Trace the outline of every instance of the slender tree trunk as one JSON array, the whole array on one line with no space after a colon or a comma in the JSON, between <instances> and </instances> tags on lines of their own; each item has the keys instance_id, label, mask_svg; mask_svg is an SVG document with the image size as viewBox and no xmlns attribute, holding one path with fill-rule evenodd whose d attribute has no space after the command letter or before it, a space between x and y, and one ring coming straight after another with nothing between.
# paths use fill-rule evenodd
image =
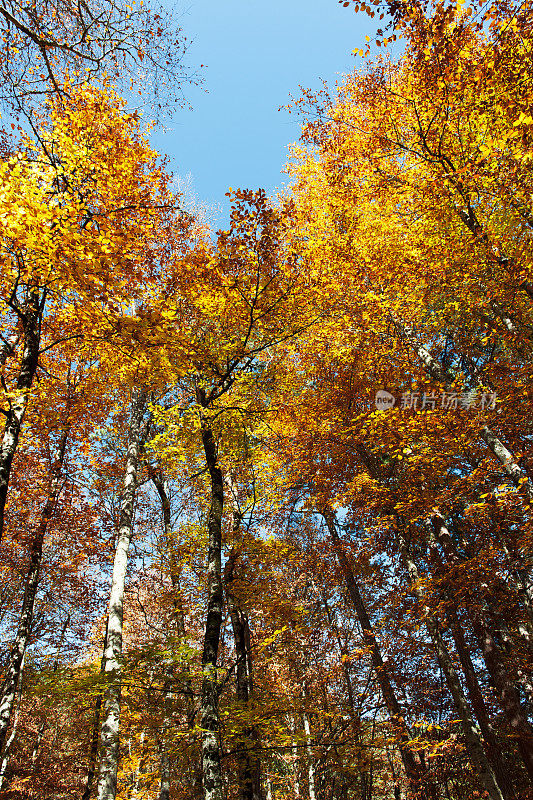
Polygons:
<instances>
[{"instance_id":1,"label":"slender tree trunk","mask_svg":"<svg viewBox=\"0 0 533 800\"><path fill-rule=\"evenodd\" d=\"M252 690L250 648L249 650L249 629L247 616L242 609L233 590L234 570L237 555L236 551L232 549L224 571L224 583L227 605L230 616L234 638L236 657L236 691L237 697L245 713L249 704ZM239 781L239 800L260 800L261 787L260 766L260 760L257 753L255 732L252 726L246 726L239 741L237 757ZM236 517L234 510L234 526Z\"/></svg>"},{"instance_id":2,"label":"slender tree trunk","mask_svg":"<svg viewBox=\"0 0 533 800\"><path fill-rule=\"evenodd\" d=\"M482 734L486 743L488 755L493 767L497 780L506 800L514 800L514 792L508 771L502 758L501 747L495 732L491 724L483 695L466 641L463 630L454 608L450 613L450 628L464 676L468 694Z\"/></svg>"},{"instance_id":3,"label":"slender tree trunk","mask_svg":"<svg viewBox=\"0 0 533 800\"><path fill-rule=\"evenodd\" d=\"M52 467L50 487L47 501L41 515L41 520L33 538L30 554L30 563L27 575L21 615L17 633L10 655L5 674L0 701L0 754L4 747L24 656L31 632L40 571L44 538L51 518L54 512L61 489L61 475L66 449L69 427L66 425L61 438L57 458Z\"/></svg>"},{"instance_id":4,"label":"slender tree trunk","mask_svg":"<svg viewBox=\"0 0 533 800\"><path fill-rule=\"evenodd\" d=\"M46 718L43 718L39 727L36 738L34 744L31 757L32 771L34 773L36 772L38 767L37 760L39 755L40 747L42 741L46 726Z\"/></svg>"},{"instance_id":5,"label":"slender tree trunk","mask_svg":"<svg viewBox=\"0 0 533 800\"><path fill-rule=\"evenodd\" d=\"M226 481L232 512L233 545L224 570L224 586L227 606L231 620L236 656L236 694L244 712L247 713L248 708L253 691L252 664L250 638L250 631L247 614L245 613L234 589L235 568L238 557L238 551L235 544L241 532L242 515L239 505L233 478L228 473ZM239 781L239 800L262 800L261 772L261 764L258 752L258 732L252 724L247 724L241 734L237 754Z\"/></svg>"},{"instance_id":6,"label":"slender tree trunk","mask_svg":"<svg viewBox=\"0 0 533 800\"><path fill-rule=\"evenodd\" d=\"M18 721L20 714L20 709L22 694L23 683L22 679L24 668L25 657L23 657L19 678L19 682L17 696L17 703L11 731L5 745L3 755L0 764L0 791L2 788L9 761L11 748L15 740L18 725Z\"/></svg>"},{"instance_id":7,"label":"slender tree trunk","mask_svg":"<svg viewBox=\"0 0 533 800\"><path fill-rule=\"evenodd\" d=\"M247 669L247 657L244 632L244 616L241 609L237 605L233 595L227 591L226 595L234 637L237 662L236 669L236 688L237 698L245 714L249 699ZM252 775L251 752L251 731L247 726L241 733L239 738L237 755L238 769L239 795L240 800L254 800L254 783Z\"/></svg>"},{"instance_id":8,"label":"slender tree trunk","mask_svg":"<svg viewBox=\"0 0 533 800\"><path fill-rule=\"evenodd\" d=\"M15 711L13 725L9 736L6 742L2 758L0 764L0 791L2 788L10 758L11 748L15 740L20 712L20 708L18 703Z\"/></svg>"},{"instance_id":9,"label":"slender tree trunk","mask_svg":"<svg viewBox=\"0 0 533 800\"><path fill-rule=\"evenodd\" d=\"M165 547L169 562L169 569L173 592L173 605L172 626L180 637L185 637L185 628L183 610L181 599L179 570L176 562L172 540L170 500L166 483L161 472L152 474L152 480L159 494L163 518ZM168 677L165 681L163 688L163 712L164 716L161 733L157 740L160 760L160 781L159 800L170 800L170 761L167 741L172 693L172 664L167 671Z\"/></svg>"},{"instance_id":10,"label":"slender tree trunk","mask_svg":"<svg viewBox=\"0 0 533 800\"><path fill-rule=\"evenodd\" d=\"M168 749L165 741L163 740L159 743L160 757L160 787L158 800L170 800L170 759L168 753Z\"/></svg>"},{"instance_id":11,"label":"slender tree trunk","mask_svg":"<svg viewBox=\"0 0 533 800\"><path fill-rule=\"evenodd\" d=\"M386 747L387 760L389 764L392 779L394 796L394 800L401 800L401 791L399 783L400 776L396 774L396 771L394 765L394 754L391 753L388 747Z\"/></svg>"},{"instance_id":12,"label":"slender tree trunk","mask_svg":"<svg viewBox=\"0 0 533 800\"><path fill-rule=\"evenodd\" d=\"M490 631L485 616L480 616L474 623L474 629L480 641L481 647L486 665L504 713L513 735L516 739L518 748L532 787L533 785L533 729L528 720L527 715L521 704L519 695L500 651Z\"/></svg>"},{"instance_id":13,"label":"slender tree trunk","mask_svg":"<svg viewBox=\"0 0 533 800\"><path fill-rule=\"evenodd\" d=\"M219 466L217 452L212 430L208 422L203 418L201 432L203 445L211 481L211 501L208 520L208 602L202 661L203 676L200 711L202 735L202 769L204 796L205 800L223 800L223 789L220 754L218 700L219 690L217 674L217 663L223 608L223 593L221 567L222 519L224 497L222 472Z\"/></svg>"},{"instance_id":14,"label":"slender tree trunk","mask_svg":"<svg viewBox=\"0 0 533 800\"><path fill-rule=\"evenodd\" d=\"M40 335L41 321L46 295L46 290L41 294L39 290L34 289L30 291L24 311L19 311L23 322L24 344L22 359L16 385L16 394L10 401L4 431L0 445L0 540L3 532L5 508L12 463L15 452L17 448L22 424L28 401L29 394L37 368L40 342ZM10 354L6 352L6 358Z\"/></svg>"},{"instance_id":15,"label":"slender tree trunk","mask_svg":"<svg viewBox=\"0 0 533 800\"><path fill-rule=\"evenodd\" d=\"M289 712L289 725L291 733L292 751L292 766L293 776L294 796L295 800L300 800L300 787L298 773L298 750L295 735L296 726L295 725L294 717Z\"/></svg>"},{"instance_id":16,"label":"slender tree trunk","mask_svg":"<svg viewBox=\"0 0 533 800\"><path fill-rule=\"evenodd\" d=\"M489 715L461 623L456 608L453 604L448 612L449 625L464 676L469 698L487 747L487 754L492 765L499 785L507 800L514 800L514 792L510 776L503 759L501 746L490 720ZM436 533L441 542L447 558L452 563L458 563L459 559L448 530L441 515L436 512L431 519L432 531L430 527L430 551L432 560L436 569L439 574L443 574L444 566L436 547Z\"/></svg>"},{"instance_id":17,"label":"slender tree trunk","mask_svg":"<svg viewBox=\"0 0 533 800\"><path fill-rule=\"evenodd\" d=\"M96 770L98 755L98 749L100 730L100 719L103 694L100 690L96 697L95 704L88 762L87 778L84 792L81 800L90 800ZM106 624L103 643L102 654L100 666L100 677L102 678L105 673L105 654L107 646L108 626L108 619L106 619Z\"/></svg>"},{"instance_id":18,"label":"slender tree trunk","mask_svg":"<svg viewBox=\"0 0 533 800\"><path fill-rule=\"evenodd\" d=\"M139 792L140 782L140 776L144 774L146 764L147 756L144 745L146 733L142 729L139 742L139 756L134 769L132 773L131 784L132 785L131 800L137 800ZM129 741L129 753L131 758L131 738ZM152 682L152 676L150 679L150 685Z\"/></svg>"},{"instance_id":19,"label":"slender tree trunk","mask_svg":"<svg viewBox=\"0 0 533 800\"><path fill-rule=\"evenodd\" d=\"M263 800L264 796L261 775L260 740L258 731L256 726L252 725L250 733L253 743L252 753L250 754L252 778L253 796L253 800ZM248 688L249 698L252 698L254 694L253 675L253 668L251 644L251 636L248 616L244 613L243 617L245 649L246 648Z\"/></svg>"},{"instance_id":20,"label":"slender tree trunk","mask_svg":"<svg viewBox=\"0 0 533 800\"><path fill-rule=\"evenodd\" d=\"M412 589L420 605L427 629L433 643L438 660L443 672L458 715L460 719L467 750L471 762L491 800L505 800L503 792L498 783L491 765L485 753L480 732L475 722L454 666L451 656L440 632L438 623L425 602L423 593L420 586L420 579L417 566L410 555L401 531L397 530L402 555L408 571Z\"/></svg>"},{"instance_id":21,"label":"slender tree trunk","mask_svg":"<svg viewBox=\"0 0 533 800\"><path fill-rule=\"evenodd\" d=\"M35 773L38 771L39 763L38 759L40 755L41 745L45 733L47 722L47 715L45 714L40 724L32 752L31 758L32 772ZM70 612L66 618L62 628L60 637L53 666L53 673L56 673L59 667L59 656L61 652L65 635L70 621Z\"/></svg>"},{"instance_id":22,"label":"slender tree trunk","mask_svg":"<svg viewBox=\"0 0 533 800\"><path fill-rule=\"evenodd\" d=\"M117 788L117 772L118 768L122 651L123 611L124 591L129 547L133 533L134 505L140 469L140 459L146 427L142 424L147 402L145 390L138 390L133 397L129 438L121 497L119 526L112 577L108 615L108 631L105 655L105 668L106 686L104 691L102 721L100 740L100 760L98 774L98 800L115 800Z\"/></svg>"},{"instance_id":23,"label":"slender tree trunk","mask_svg":"<svg viewBox=\"0 0 533 800\"><path fill-rule=\"evenodd\" d=\"M159 495L163 519L164 536L166 553L169 561L169 570L173 591L173 601L175 622L179 635L185 635L185 628L183 618L183 612L181 600L180 585L180 578L179 569L176 560L172 536L171 515L171 510L170 501L168 493L168 487L161 471L156 471L151 474L151 479Z\"/></svg>"},{"instance_id":24,"label":"slender tree trunk","mask_svg":"<svg viewBox=\"0 0 533 800\"><path fill-rule=\"evenodd\" d=\"M185 615L182 601L180 569L175 554L171 522L171 509L167 483L161 471L157 471L152 474L151 479L159 494L163 518L165 548L168 558L170 579L172 584L173 595L172 599L173 605L172 626L179 637L185 641L186 635ZM185 659L181 664L182 680L184 687L185 706L188 730L192 732L195 727L196 709L189 662ZM170 713L170 698L172 694L172 668L170 668L169 675L164 688L164 706L166 715ZM169 777L170 781L170 759L165 760L165 753L167 746L166 737L162 736L159 740L161 770L168 763ZM199 769L194 769L192 777L192 789L194 798L201 794L201 775ZM168 718L164 720L164 731L168 729Z\"/></svg>"},{"instance_id":25,"label":"slender tree trunk","mask_svg":"<svg viewBox=\"0 0 533 800\"><path fill-rule=\"evenodd\" d=\"M348 697L348 701L354 739L358 741L360 734L360 728L358 716L356 713L353 687L350 673L345 660L342 656L347 655L347 649L341 639L339 630L333 613L329 606L327 599L326 594L322 592L322 599L330 627L335 634L339 651L341 658L342 667L346 685Z\"/></svg>"},{"instance_id":26,"label":"slender tree trunk","mask_svg":"<svg viewBox=\"0 0 533 800\"><path fill-rule=\"evenodd\" d=\"M157 734L157 744L159 752L160 774L160 785L159 800L169 800L170 792L170 776L171 772L170 761L168 750L168 733L170 725L170 721L172 697L172 666L167 671L168 678L165 681L163 687L163 720L160 733Z\"/></svg>"},{"instance_id":27,"label":"slender tree trunk","mask_svg":"<svg viewBox=\"0 0 533 800\"><path fill-rule=\"evenodd\" d=\"M436 788L425 768L411 748L411 736L400 705L397 699L373 629L354 575L337 532L333 513L327 508L322 513L326 522L342 573L345 579L349 594L357 614L364 641L369 651L373 666L390 719L392 728L398 744L403 765L414 796L420 800L437 797Z\"/></svg>"},{"instance_id":28,"label":"slender tree trunk","mask_svg":"<svg viewBox=\"0 0 533 800\"><path fill-rule=\"evenodd\" d=\"M352 723L356 725L355 712L355 705L353 688L350 676L350 671L346 665L346 661L342 656L347 655L347 650L342 642L335 618L329 606L325 593L323 591L322 596L322 600L330 628L334 632L341 657L342 666L342 670L344 674L344 679L346 683L346 689L348 693L348 702L350 709L350 714L352 718ZM356 728L354 726L354 736L356 732Z\"/></svg>"},{"instance_id":29,"label":"slender tree trunk","mask_svg":"<svg viewBox=\"0 0 533 800\"><path fill-rule=\"evenodd\" d=\"M533 730L521 705L519 696L510 676L501 653L490 631L485 614L473 619L474 632L479 642L486 666L508 723L514 736L531 784L533 785ZM437 538L441 544L448 560L453 564L459 562L449 531L440 514L435 514L432 519L433 527Z\"/></svg>"},{"instance_id":30,"label":"slender tree trunk","mask_svg":"<svg viewBox=\"0 0 533 800\"><path fill-rule=\"evenodd\" d=\"M316 800L315 783L315 772L313 760L313 753L311 743L311 734L309 722L307 715L304 710L303 715L303 719L304 731L306 739L306 748L308 763L308 778L309 800Z\"/></svg>"}]
</instances>

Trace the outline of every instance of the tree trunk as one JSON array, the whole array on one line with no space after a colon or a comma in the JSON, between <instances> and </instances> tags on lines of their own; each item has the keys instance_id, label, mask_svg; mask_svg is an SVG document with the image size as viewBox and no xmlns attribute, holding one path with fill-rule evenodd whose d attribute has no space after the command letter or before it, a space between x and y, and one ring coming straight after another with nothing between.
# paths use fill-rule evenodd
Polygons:
<instances>
[{"instance_id":1,"label":"tree trunk","mask_svg":"<svg viewBox=\"0 0 533 800\"><path fill-rule=\"evenodd\" d=\"M217 661L223 610L223 593L221 569L222 519L224 497L222 472L219 466L216 446L211 428L208 422L203 418L201 432L203 445L211 481L211 500L208 521L208 601L202 660L203 677L200 710L202 737L202 769L204 796L205 800L223 800L223 789L220 754L219 733Z\"/></svg>"},{"instance_id":2,"label":"tree trunk","mask_svg":"<svg viewBox=\"0 0 533 800\"><path fill-rule=\"evenodd\" d=\"M425 602L423 593L420 587L420 580L417 566L410 555L401 532L397 531L401 552L408 571L412 589L418 601L429 634L433 643L438 660L444 675L458 715L460 719L467 750L471 762L491 800L504 800L504 794L497 781L491 765L485 753L480 732L474 720L453 663L451 656L440 632L438 623Z\"/></svg>"},{"instance_id":3,"label":"tree trunk","mask_svg":"<svg viewBox=\"0 0 533 800\"><path fill-rule=\"evenodd\" d=\"M19 678L19 683L17 697L17 704L12 727L10 735L6 742L2 758L0 764L0 791L2 788L9 761L11 748L15 740L18 723L22 693L23 683L22 678L24 667L24 663L25 659L23 657Z\"/></svg>"},{"instance_id":4,"label":"tree trunk","mask_svg":"<svg viewBox=\"0 0 533 800\"><path fill-rule=\"evenodd\" d=\"M30 563L26 580L21 616L15 641L6 667L0 702L0 753L3 751L24 656L30 635L33 621L35 601L37 593L44 538L46 533L49 522L54 512L61 489L61 475L66 449L69 428L67 425L63 431L56 460L52 467L50 487L47 501L41 515L40 523L33 537L30 554Z\"/></svg>"},{"instance_id":5,"label":"tree trunk","mask_svg":"<svg viewBox=\"0 0 533 800\"><path fill-rule=\"evenodd\" d=\"M353 572L345 553L337 531L333 513L327 508L322 511L351 599L357 614L364 641L370 653L372 664L390 719L392 728L397 742L407 778L414 796L419 800L433 799L437 797L436 788L425 767L417 757L411 748L411 736L400 705L397 699L384 661Z\"/></svg>"},{"instance_id":6,"label":"tree trunk","mask_svg":"<svg viewBox=\"0 0 533 800\"><path fill-rule=\"evenodd\" d=\"M341 640L340 633L334 615L329 606L326 595L323 591L322 600L330 627L334 633L337 641L345 681L347 690L349 707L353 734L356 741L360 736L360 721L356 712L355 706L353 686L349 670L347 666L346 661L343 657L347 655L347 649Z\"/></svg>"},{"instance_id":7,"label":"tree trunk","mask_svg":"<svg viewBox=\"0 0 533 800\"><path fill-rule=\"evenodd\" d=\"M3 366L6 362L14 353L21 338L21 334L16 332L10 336L5 340L0 348L0 366Z\"/></svg>"},{"instance_id":8,"label":"tree trunk","mask_svg":"<svg viewBox=\"0 0 533 800\"><path fill-rule=\"evenodd\" d=\"M102 701L102 691L99 691L96 697L89 755L87 777L85 789L81 800L90 800L94 778L96 773L96 769L98 754L98 748L100 729L100 720ZM107 646L108 626L108 618L106 622L100 668L100 677L102 678L105 673L105 654Z\"/></svg>"},{"instance_id":9,"label":"tree trunk","mask_svg":"<svg viewBox=\"0 0 533 800\"><path fill-rule=\"evenodd\" d=\"M38 771L38 767L37 760L39 755L41 743L43 738L46 726L46 718L43 718L39 727L38 731L32 752L31 758L32 770L33 774Z\"/></svg>"},{"instance_id":10,"label":"tree trunk","mask_svg":"<svg viewBox=\"0 0 533 800\"><path fill-rule=\"evenodd\" d=\"M170 800L170 762L166 741L162 740L159 744L160 750L160 787L158 800Z\"/></svg>"},{"instance_id":11,"label":"tree trunk","mask_svg":"<svg viewBox=\"0 0 533 800\"><path fill-rule=\"evenodd\" d=\"M296 726L295 725L294 717L289 713L289 725L291 733L292 751L292 760L291 764L293 773L293 778L294 796L295 800L300 800L300 787L298 775L298 750L295 735Z\"/></svg>"},{"instance_id":12,"label":"tree trunk","mask_svg":"<svg viewBox=\"0 0 533 800\"><path fill-rule=\"evenodd\" d=\"M228 474L226 481L232 512L233 545L224 570L224 585L227 605L231 620L236 656L236 694L245 714L249 713L248 708L253 692L252 661L251 655L250 632L248 618L234 590L235 566L239 555L235 544L241 532L242 516L232 476ZM258 751L259 737L254 724L248 723L242 731L237 754L239 781L239 797L243 800L262 800L261 770L261 763Z\"/></svg>"},{"instance_id":13,"label":"tree trunk","mask_svg":"<svg viewBox=\"0 0 533 800\"><path fill-rule=\"evenodd\" d=\"M39 759L42 741L46 730L47 721L47 715L45 715L42 720L38 730L31 757L32 771L34 774L39 771ZM66 618L60 636L53 667L53 672L56 673L59 666L59 656L62 650L63 640L70 621L70 612Z\"/></svg>"},{"instance_id":14,"label":"tree trunk","mask_svg":"<svg viewBox=\"0 0 533 800\"><path fill-rule=\"evenodd\" d=\"M529 502L533 502L533 484L531 480L523 471L512 454L494 434L487 426L483 426L480 432L481 437L493 454L501 464L505 472L511 479L513 483L519 490L523 492L526 498Z\"/></svg>"},{"instance_id":15,"label":"tree trunk","mask_svg":"<svg viewBox=\"0 0 533 800\"><path fill-rule=\"evenodd\" d=\"M479 642L486 666L499 699L506 718L515 738L530 780L533 786L533 730L521 705L518 693L510 678L501 654L491 633L484 615L473 619L474 632ZM459 562L449 531L441 515L437 513L432 516L432 524L437 538L441 544L448 560L453 564Z\"/></svg>"},{"instance_id":16,"label":"tree trunk","mask_svg":"<svg viewBox=\"0 0 533 800\"><path fill-rule=\"evenodd\" d=\"M159 494L163 519L165 547L169 562L169 569L173 592L172 600L173 604L172 626L180 637L185 637L185 628L180 589L180 579L179 570L176 562L172 540L170 500L168 494L168 488L161 472L152 474L152 480ZM172 693L172 663L167 670L168 677L165 681L163 688L163 721L161 733L157 740L160 759L160 779L159 800L170 800L170 761L167 741Z\"/></svg>"},{"instance_id":17,"label":"tree trunk","mask_svg":"<svg viewBox=\"0 0 533 800\"><path fill-rule=\"evenodd\" d=\"M482 734L487 746L488 756L492 764L497 780L506 800L513 800L515 795L509 775L501 754L501 746L491 724L485 702L461 624L454 608L450 613L450 627L465 680L469 697Z\"/></svg>"},{"instance_id":18,"label":"tree trunk","mask_svg":"<svg viewBox=\"0 0 533 800\"><path fill-rule=\"evenodd\" d=\"M29 394L37 368L40 342L41 322L46 296L46 290L41 294L39 290L33 289L30 293L24 310L19 312L23 322L24 344L23 354L16 385L16 395L10 402L0 448L0 540L3 533L5 508L12 463L18 444L23 418L26 410ZM10 354L6 352L6 358Z\"/></svg>"},{"instance_id":19,"label":"tree trunk","mask_svg":"<svg viewBox=\"0 0 533 800\"><path fill-rule=\"evenodd\" d=\"M242 609L233 590L234 570L237 555L235 550L231 550L224 572L224 583L227 605L230 616L234 638L236 657L236 694L243 710L246 714L252 692L251 665L249 642L249 629L247 616ZM256 750L256 733L251 725L247 725L243 731L238 745L237 760L238 764L239 796L240 800L260 800L261 791L260 760ZM237 514L234 509L234 527Z\"/></svg>"},{"instance_id":20,"label":"tree trunk","mask_svg":"<svg viewBox=\"0 0 533 800\"><path fill-rule=\"evenodd\" d=\"M168 494L168 487L161 471L156 471L151 474L151 479L159 495L163 518L163 522L165 545L166 552L169 560L169 570L173 591L173 601L175 616L175 623L178 629L179 635L184 635L183 613L181 607L180 584L180 578L179 571L175 556L172 538L171 513L170 500Z\"/></svg>"},{"instance_id":21,"label":"tree trunk","mask_svg":"<svg viewBox=\"0 0 533 800\"><path fill-rule=\"evenodd\" d=\"M147 403L147 395L143 390L138 390L133 397L129 438L121 497L119 526L112 577L108 615L108 631L105 655L105 667L106 687L104 691L102 721L100 740L100 759L98 775L98 800L115 800L117 787L117 777L119 750L120 702L121 688L122 642L124 591L129 547L133 533L134 504L140 468L140 458L146 427L142 425Z\"/></svg>"},{"instance_id":22,"label":"tree trunk","mask_svg":"<svg viewBox=\"0 0 533 800\"><path fill-rule=\"evenodd\" d=\"M227 602L231 620L234 638L237 662L236 669L236 690L237 698L244 713L246 714L249 698L247 668L247 656L244 631L245 620L243 612L237 605L231 592L226 591ZM239 796L240 800L254 800L254 783L252 775L251 752L251 731L247 725L239 737L237 757L238 767Z\"/></svg>"},{"instance_id":23,"label":"tree trunk","mask_svg":"<svg viewBox=\"0 0 533 800\"><path fill-rule=\"evenodd\" d=\"M309 721L307 715L304 710L303 715L303 719L304 731L306 739L306 749L308 761L308 778L309 800L316 800L315 785L315 773L313 759L313 753L311 743L311 735Z\"/></svg>"},{"instance_id":24,"label":"tree trunk","mask_svg":"<svg viewBox=\"0 0 533 800\"><path fill-rule=\"evenodd\" d=\"M185 641L186 635L185 617L181 592L181 579L179 566L175 556L171 522L171 509L167 483L159 469L150 476L159 494L163 518L165 547L168 558L170 579L172 584L173 595L172 599L173 605L172 626L179 637ZM192 732L195 726L196 709L189 662L185 659L182 663L182 679L184 686L184 693L188 729ZM167 731L170 698L172 694L172 666L164 687L164 707L165 711L164 730ZM160 761L162 771L168 769L170 782L170 760L165 754L167 747L167 742L164 735L159 739ZM192 786L193 796L197 797L201 792L201 776L198 769L195 769L192 776Z\"/></svg>"},{"instance_id":25,"label":"tree trunk","mask_svg":"<svg viewBox=\"0 0 533 800\"><path fill-rule=\"evenodd\" d=\"M485 662L502 708L513 735L516 739L517 745L532 786L533 786L533 730L528 720L527 715L521 704L519 695L500 651L490 631L485 616L480 616L474 623L474 629L479 639Z\"/></svg>"}]
</instances>

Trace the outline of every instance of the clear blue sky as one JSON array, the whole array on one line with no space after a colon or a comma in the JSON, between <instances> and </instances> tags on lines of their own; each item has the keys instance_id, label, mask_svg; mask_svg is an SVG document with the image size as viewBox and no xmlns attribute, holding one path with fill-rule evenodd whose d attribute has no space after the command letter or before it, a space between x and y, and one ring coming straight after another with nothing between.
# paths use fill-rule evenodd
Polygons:
<instances>
[{"instance_id":1,"label":"clear blue sky","mask_svg":"<svg viewBox=\"0 0 533 800\"><path fill-rule=\"evenodd\" d=\"M228 188L263 188L270 194L287 179L281 173L287 154L287 145L299 138L300 125L296 117L278 107L288 104L290 93L298 94L298 85L318 89L322 78L332 83L363 60L350 55L354 48L364 47L365 35L372 35L378 24L363 13L355 14L352 6L344 9L336 0L181 0L176 10L179 22L191 44L187 60L193 67L205 63L203 87L185 87L186 95L193 109L179 111L168 124L168 131L154 133L152 140L157 149L171 157L171 170L181 176L191 175L193 192L202 203L223 205L225 213L216 221L215 225L225 225L227 218L227 200L224 195Z\"/></svg>"}]
</instances>

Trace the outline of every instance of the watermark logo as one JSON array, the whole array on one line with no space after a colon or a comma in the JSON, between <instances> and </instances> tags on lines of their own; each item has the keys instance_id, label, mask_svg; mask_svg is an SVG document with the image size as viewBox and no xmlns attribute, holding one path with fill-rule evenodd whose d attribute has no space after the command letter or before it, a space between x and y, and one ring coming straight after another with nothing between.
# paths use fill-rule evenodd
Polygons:
<instances>
[{"instance_id":1,"label":"watermark logo","mask_svg":"<svg viewBox=\"0 0 533 800\"><path fill-rule=\"evenodd\" d=\"M394 396L385 390L377 390L375 397L375 405L378 410L386 410L392 408L395 404L396 400Z\"/></svg>"},{"instance_id":2,"label":"watermark logo","mask_svg":"<svg viewBox=\"0 0 533 800\"><path fill-rule=\"evenodd\" d=\"M482 391L478 389L473 389L462 393L445 391L439 393L433 392L402 392L398 407L402 410L434 410L438 408L445 410L461 408L469 410L475 409L488 410L493 410L496 406L497 397L495 392ZM386 410L395 406L396 398L386 390L377 390L375 397L375 405L378 410Z\"/></svg>"}]
</instances>

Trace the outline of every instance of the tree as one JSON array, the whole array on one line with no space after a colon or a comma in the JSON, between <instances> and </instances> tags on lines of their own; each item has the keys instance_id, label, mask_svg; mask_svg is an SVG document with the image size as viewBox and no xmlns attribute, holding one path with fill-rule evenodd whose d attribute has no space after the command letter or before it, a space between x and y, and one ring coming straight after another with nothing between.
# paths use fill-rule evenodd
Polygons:
<instances>
[{"instance_id":1,"label":"tree","mask_svg":"<svg viewBox=\"0 0 533 800\"><path fill-rule=\"evenodd\" d=\"M160 110L172 101L181 100L180 92L183 82L189 79L182 64L187 41L175 23L171 13L161 7L151 8L143 3L126 8L110 0L103 3L59 3L54 0L45 0L26 6L7 0L0 7L0 28L1 32L0 67L3 88L0 98L12 113L30 115L44 95L54 95L65 102L88 82L92 84L110 79L119 81L128 89L135 87L148 101L152 100Z\"/></svg>"}]
</instances>

